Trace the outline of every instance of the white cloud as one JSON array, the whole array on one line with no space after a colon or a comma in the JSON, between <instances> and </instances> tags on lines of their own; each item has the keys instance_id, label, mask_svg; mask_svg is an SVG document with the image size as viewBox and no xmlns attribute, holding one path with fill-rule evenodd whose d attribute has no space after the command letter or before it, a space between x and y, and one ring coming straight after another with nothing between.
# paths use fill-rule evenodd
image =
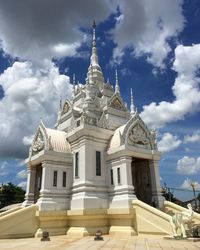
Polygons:
<instances>
[{"instance_id":1,"label":"white cloud","mask_svg":"<svg viewBox=\"0 0 200 250\"><path fill-rule=\"evenodd\" d=\"M184 143L192 143L200 141L200 130L195 131L192 135L186 135L184 138Z\"/></svg>"},{"instance_id":2,"label":"white cloud","mask_svg":"<svg viewBox=\"0 0 200 250\"><path fill-rule=\"evenodd\" d=\"M5 161L1 163L0 168L0 176L4 176L8 174L8 168L7 170L8 166L8 163Z\"/></svg>"},{"instance_id":3,"label":"white cloud","mask_svg":"<svg viewBox=\"0 0 200 250\"><path fill-rule=\"evenodd\" d=\"M21 2L10 0L0 2L0 35L1 37L3 50L11 56L30 60L40 65L46 59L58 58L64 56L79 56L77 50L84 38L84 34L80 31L80 27L89 26L94 18L99 22L105 20L114 8L110 1L104 0L87 0L83 1L75 0L72 1L60 0L55 4L55 0L44 0L40 1L30 0L19 0Z\"/></svg>"},{"instance_id":4,"label":"white cloud","mask_svg":"<svg viewBox=\"0 0 200 250\"><path fill-rule=\"evenodd\" d=\"M27 144L31 139L30 135L32 135L38 125L40 117L42 117L47 126L53 126L56 120L56 116L59 106L59 100L61 95L63 98L71 96L72 87L69 83L69 77L64 75L60 75L58 69L51 63L47 69L34 69L31 63L27 62L16 62L0 75L0 84L3 88L4 92L4 97L0 101L0 131L4 131L0 135L0 156L9 156L18 158L25 157L28 153L28 149L25 154L26 147L22 144Z\"/></svg>"},{"instance_id":5,"label":"white cloud","mask_svg":"<svg viewBox=\"0 0 200 250\"><path fill-rule=\"evenodd\" d=\"M25 181L21 181L23 182L20 182L17 186L21 187L22 189L26 190L27 182Z\"/></svg>"},{"instance_id":6,"label":"white cloud","mask_svg":"<svg viewBox=\"0 0 200 250\"><path fill-rule=\"evenodd\" d=\"M23 140L23 144L26 145L30 146L32 144L34 137L34 135L30 135L28 136L24 136L22 142Z\"/></svg>"},{"instance_id":7,"label":"white cloud","mask_svg":"<svg viewBox=\"0 0 200 250\"><path fill-rule=\"evenodd\" d=\"M124 49L128 47L132 50L135 56L147 55L147 61L155 66L160 68L164 68L164 60L167 56L171 49L169 43L170 38L176 38L177 36L182 30L184 26L184 18L182 14L182 5L183 1L181 0L174 1L174 0L163 1L157 0L133 0L131 1L127 0L122 1L118 1L121 14L116 20L117 22L116 27L113 31L114 36L114 40L118 46L114 52L115 58L120 60L124 53Z\"/></svg>"},{"instance_id":8,"label":"white cloud","mask_svg":"<svg viewBox=\"0 0 200 250\"><path fill-rule=\"evenodd\" d=\"M195 160L195 158L191 158L187 156L184 156L182 159L178 160L177 165L177 173L185 175L193 175L197 173L199 170L200 172L200 157L196 158Z\"/></svg>"},{"instance_id":9,"label":"white cloud","mask_svg":"<svg viewBox=\"0 0 200 250\"><path fill-rule=\"evenodd\" d=\"M116 11L118 5L120 9L121 15L116 18L117 23L115 28L112 32L114 41L118 45L114 52L114 56L121 58L126 47L131 47L135 56L147 55L147 61L160 68L164 67L163 61L171 50L169 43L169 38L176 38L179 33L184 28L184 18L182 14L182 0L170 0L166 1L154 0L126 0L122 1L102 0L90 0L80 1L76 0L72 1L59 0L55 7L54 0L45 0L41 1L29 0L21 0L20 4L16 1L8 0L0 2L0 31L1 45L4 51L13 57L17 57L40 64L46 59L59 58L65 56L82 56L77 50L85 39L85 35L80 27L88 27L93 19L96 19L97 23L104 21L112 13Z\"/></svg>"},{"instance_id":10,"label":"white cloud","mask_svg":"<svg viewBox=\"0 0 200 250\"><path fill-rule=\"evenodd\" d=\"M178 139L177 136L173 136L172 134L168 133L164 133L164 134L161 139L162 140L158 141L158 147L159 151L164 152L168 152L173 150L177 148L178 148L181 143L181 140Z\"/></svg>"},{"instance_id":11,"label":"white cloud","mask_svg":"<svg viewBox=\"0 0 200 250\"><path fill-rule=\"evenodd\" d=\"M163 101L157 104L154 101L150 104L143 107L143 111L141 114L142 119L151 127L158 128L162 127L168 123L176 121L184 118L187 114L199 111L200 107L200 94L199 87L200 79L198 75L198 71L200 68L199 60L200 62L200 44L190 46L186 46L180 45L176 47L175 52L175 58L173 68L176 71L178 75L172 88L173 93L175 97L174 101L170 103L170 102Z\"/></svg>"},{"instance_id":12,"label":"white cloud","mask_svg":"<svg viewBox=\"0 0 200 250\"><path fill-rule=\"evenodd\" d=\"M187 180L186 178L182 184L181 184L180 188L188 189L192 189L191 184L192 183L194 183L195 187L195 189L199 189L198 190L200 189L200 183L199 183L196 181L192 181L191 179L187 178Z\"/></svg>"},{"instance_id":13,"label":"white cloud","mask_svg":"<svg viewBox=\"0 0 200 250\"><path fill-rule=\"evenodd\" d=\"M17 178L19 178L23 179L27 177L27 171L25 170L21 170L21 171L17 173Z\"/></svg>"}]
</instances>

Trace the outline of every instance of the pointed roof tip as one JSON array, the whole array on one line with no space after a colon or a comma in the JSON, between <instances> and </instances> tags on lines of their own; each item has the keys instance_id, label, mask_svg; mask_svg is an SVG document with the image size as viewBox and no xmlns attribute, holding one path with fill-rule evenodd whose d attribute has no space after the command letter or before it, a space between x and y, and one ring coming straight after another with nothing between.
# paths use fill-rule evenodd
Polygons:
<instances>
[{"instance_id":1,"label":"pointed roof tip","mask_svg":"<svg viewBox=\"0 0 200 250\"><path fill-rule=\"evenodd\" d=\"M40 117L40 121L39 125L43 127L44 128L46 128L42 119L42 117Z\"/></svg>"},{"instance_id":2,"label":"pointed roof tip","mask_svg":"<svg viewBox=\"0 0 200 250\"><path fill-rule=\"evenodd\" d=\"M130 111L131 115L135 115L133 114L137 113L137 108L136 110L134 103L133 96L132 87L131 89L131 100Z\"/></svg>"},{"instance_id":3,"label":"pointed roof tip","mask_svg":"<svg viewBox=\"0 0 200 250\"><path fill-rule=\"evenodd\" d=\"M96 27L96 23L94 18L92 26L94 30Z\"/></svg>"},{"instance_id":4,"label":"pointed roof tip","mask_svg":"<svg viewBox=\"0 0 200 250\"><path fill-rule=\"evenodd\" d=\"M73 77L72 80L73 78L72 82L73 80L73 84L74 86L76 81L75 77L75 73L73 73Z\"/></svg>"},{"instance_id":5,"label":"pointed roof tip","mask_svg":"<svg viewBox=\"0 0 200 250\"><path fill-rule=\"evenodd\" d=\"M118 76L118 72L116 68L115 73L115 93L120 93L119 84Z\"/></svg>"},{"instance_id":6,"label":"pointed roof tip","mask_svg":"<svg viewBox=\"0 0 200 250\"><path fill-rule=\"evenodd\" d=\"M61 105L59 107L61 111L62 108L62 96L60 96L60 101L59 105Z\"/></svg>"}]
</instances>

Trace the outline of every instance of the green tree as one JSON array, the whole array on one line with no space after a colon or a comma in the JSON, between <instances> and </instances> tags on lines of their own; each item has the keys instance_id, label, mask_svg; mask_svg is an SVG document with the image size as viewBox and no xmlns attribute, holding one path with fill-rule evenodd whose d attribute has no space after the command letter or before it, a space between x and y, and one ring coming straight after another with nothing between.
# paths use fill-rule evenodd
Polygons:
<instances>
[{"instance_id":1,"label":"green tree","mask_svg":"<svg viewBox=\"0 0 200 250\"><path fill-rule=\"evenodd\" d=\"M0 188L0 208L4 207L5 206L17 203L19 203L23 202L24 198L25 192L22 188L15 185L11 183L6 183L8 184L3 184Z\"/></svg>"}]
</instances>

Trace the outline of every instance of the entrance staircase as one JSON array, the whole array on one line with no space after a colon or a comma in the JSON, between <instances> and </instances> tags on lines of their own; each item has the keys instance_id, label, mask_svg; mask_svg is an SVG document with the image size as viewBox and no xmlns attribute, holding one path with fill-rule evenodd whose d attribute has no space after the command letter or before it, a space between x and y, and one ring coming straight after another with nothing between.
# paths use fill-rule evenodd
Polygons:
<instances>
[{"instance_id":1,"label":"entrance staircase","mask_svg":"<svg viewBox=\"0 0 200 250\"><path fill-rule=\"evenodd\" d=\"M44 230L49 231L51 235L66 234L64 233L69 232L72 225L70 214L73 211L38 211L38 205L32 205L25 208L20 207L11 209L0 214L0 239L7 238L15 238L32 237L37 236L37 232L41 232ZM111 232L113 228L119 228L117 232L120 236L120 232L124 234L127 228L127 225L131 226L136 235L141 235L145 234L152 235L171 235L172 233L170 223L171 217L174 213L187 211L188 210L171 202L165 201L163 211L157 209L139 200L133 200L132 205L131 214L123 214L123 209L115 209L114 214L108 211L110 209L104 211L103 219L107 228L107 232ZM92 224L92 220L95 220L95 212L86 214L90 211L83 211L82 214L74 215L76 223L73 226L78 232L81 227L87 228L82 224L79 225L79 221L83 223L82 215L87 217L86 224L88 221ZM194 224L200 224L200 214L194 213L193 220ZM94 230L101 228L100 224L95 226ZM93 232L88 232L88 235L94 235Z\"/></svg>"},{"instance_id":2,"label":"entrance staircase","mask_svg":"<svg viewBox=\"0 0 200 250\"><path fill-rule=\"evenodd\" d=\"M37 208L37 206L35 205L31 205L31 206L24 208L20 207L14 208L0 214L0 237L1 239L6 238L16 238L33 237L35 232L38 228L38 224L37 220L35 216Z\"/></svg>"}]
</instances>

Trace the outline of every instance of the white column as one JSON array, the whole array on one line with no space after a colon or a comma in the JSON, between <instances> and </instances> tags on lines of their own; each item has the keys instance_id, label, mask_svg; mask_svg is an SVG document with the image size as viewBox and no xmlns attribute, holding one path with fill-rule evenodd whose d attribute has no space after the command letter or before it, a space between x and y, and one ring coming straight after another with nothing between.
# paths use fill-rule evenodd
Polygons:
<instances>
[{"instance_id":1,"label":"white column","mask_svg":"<svg viewBox=\"0 0 200 250\"><path fill-rule=\"evenodd\" d=\"M110 163L111 169L113 169L114 179L114 184L115 185L110 188L110 193L111 199L110 208L127 208L131 207L131 204L132 200L136 199L136 198L132 181L132 174L131 167L132 157L126 156L122 156L124 157L120 157L117 161L113 162ZM117 172L117 168L121 169L120 170L120 177L121 181L122 182L118 183Z\"/></svg>"},{"instance_id":2,"label":"white column","mask_svg":"<svg viewBox=\"0 0 200 250\"><path fill-rule=\"evenodd\" d=\"M120 158L120 169L122 185L125 185L133 187L132 178L131 167L132 157L126 156Z\"/></svg>"},{"instance_id":3,"label":"white column","mask_svg":"<svg viewBox=\"0 0 200 250\"><path fill-rule=\"evenodd\" d=\"M164 199L163 195L162 197L160 182L159 167L159 161L155 160L150 160L149 162L151 178L152 194L152 203L154 203L156 207L160 207L159 208L163 207Z\"/></svg>"},{"instance_id":4,"label":"white column","mask_svg":"<svg viewBox=\"0 0 200 250\"><path fill-rule=\"evenodd\" d=\"M53 191L52 189L53 177L51 169L51 165L44 161L43 163L42 161L42 179L41 184L40 197L37 202L38 205L40 210L55 210L55 203L52 198Z\"/></svg>"},{"instance_id":5,"label":"white column","mask_svg":"<svg viewBox=\"0 0 200 250\"><path fill-rule=\"evenodd\" d=\"M22 205L23 207L28 206L34 204L34 198L35 186L36 170L36 166L34 166L28 165L27 170L27 188L25 196L25 200Z\"/></svg>"},{"instance_id":6,"label":"white column","mask_svg":"<svg viewBox=\"0 0 200 250\"><path fill-rule=\"evenodd\" d=\"M56 162L51 162L45 161L43 162L42 163L42 180L40 193L40 197L37 202L39 206L39 210L52 210L64 210L69 209L69 195L70 189L69 191L69 186L65 187L62 187L62 175L63 171L67 171L66 165L56 164ZM54 171L57 171L57 185L53 186Z\"/></svg>"}]
</instances>

